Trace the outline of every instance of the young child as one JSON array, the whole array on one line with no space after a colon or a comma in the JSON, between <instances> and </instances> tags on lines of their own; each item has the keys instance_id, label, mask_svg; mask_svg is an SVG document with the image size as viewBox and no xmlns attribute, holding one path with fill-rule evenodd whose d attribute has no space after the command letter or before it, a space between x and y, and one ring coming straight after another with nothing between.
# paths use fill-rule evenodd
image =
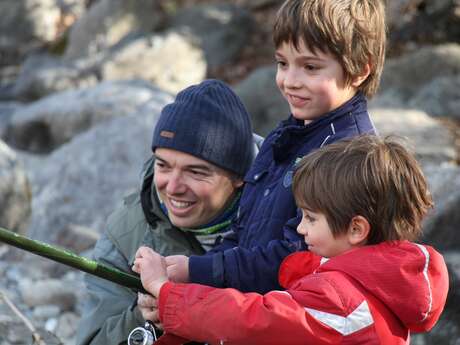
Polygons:
<instances>
[{"instance_id":1,"label":"young child","mask_svg":"<svg viewBox=\"0 0 460 345\"><path fill-rule=\"evenodd\" d=\"M277 274L280 263L289 254L304 247L302 239L294 232L302 217L297 211L292 192L292 179L294 166L297 160L316 149L336 141L364 133L374 133L374 128L367 111L366 99L374 94L378 86L384 60L385 44L385 11L382 0L287 0L281 7L277 16L273 34L276 51L277 71L276 82L281 92L289 104L291 115L269 134L245 179L238 216L233 225L233 234L224 238L222 243L203 256L178 256L166 258L170 278L177 282L191 282L218 287L233 287L243 291L253 291L262 293L279 288Z\"/></svg>"},{"instance_id":2,"label":"young child","mask_svg":"<svg viewBox=\"0 0 460 345\"><path fill-rule=\"evenodd\" d=\"M387 344L396 345L410 343L410 332L428 331L435 325L444 307L448 290L448 272L442 256L431 247L410 242L421 234L421 222L432 204L424 176L414 157L400 144L389 139L382 140L375 136L366 135L328 145L305 157L299 164L293 181L296 204L302 209L303 216L297 230L304 238L309 250L293 254L284 260L279 271L279 282L287 291L273 291L266 294L242 293L233 289L218 289L195 284L178 284L167 282L166 270L159 255L142 246L137 252L134 269L141 274L142 283L147 290L159 299L159 313L166 335L163 344L173 344L177 339L172 334L188 339L218 344Z\"/></svg>"}]
</instances>

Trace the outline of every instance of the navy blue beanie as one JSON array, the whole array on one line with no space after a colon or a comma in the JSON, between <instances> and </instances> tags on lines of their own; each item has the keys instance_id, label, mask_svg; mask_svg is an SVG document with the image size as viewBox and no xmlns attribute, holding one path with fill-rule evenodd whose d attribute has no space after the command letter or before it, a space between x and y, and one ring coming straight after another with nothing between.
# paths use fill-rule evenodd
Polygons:
<instances>
[{"instance_id":1,"label":"navy blue beanie","mask_svg":"<svg viewBox=\"0 0 460 345\"><path fill-rule=\"evenodd\" d=\"M244 176L248 170L253 160L253 147L252 128L250 118L244 106L238 96L223 82L216 80L206 80L199 84L191 86L178 93L174 101L163 108L159 119L154 130L152 144L153 151L157 148L168 148L187 153L207 161L228 171L235 173L239 176Z\"/></svg>"}]
</instances>

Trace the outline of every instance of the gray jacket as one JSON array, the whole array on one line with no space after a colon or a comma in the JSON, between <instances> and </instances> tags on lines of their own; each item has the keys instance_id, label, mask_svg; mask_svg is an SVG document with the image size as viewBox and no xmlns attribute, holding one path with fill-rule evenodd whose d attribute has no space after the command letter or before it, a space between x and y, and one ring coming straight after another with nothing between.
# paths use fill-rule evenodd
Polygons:
<instances>
[{"instance_id":1,"label":"gray jacket","mask_svg":"<svg viewBox=\"0 0 460 345\"><path fill-rule=\"evenodd\" d=\"M172 225L161 209L153 184L153 158L145 164L141 189L125 198L123 205L109 217L106 230L97 243L93 251L93 259L124 271L133 273L131 269L135 254L138 248L143 245L150 247L162 255L195 255L205 253L199 242L191 233L184 232ZM129 289L99 278L86 274L85 279L88 295L83 309L77 332L77 345L90 345L125 344L130 331L136 327L143 326L145 321L137 307L131 308L137 294ZM254 133L254 158L262 144L263 138Z\"/></svg>"},{"instance_id":2,"label":"gray jacket","mask_svg":"<svg viewBox=\"0 0 460 345\"><path fill-rule=\"evenodd\" d=\"M190 234L182 231L173 226L160 208L158 199L152 187L153 179L153 159L148 163L141 191L126 197L122 206L109 217L106 230L95 246L93 253L93 259L124 271L133 273L131 267L137 249L142 245L148 246L163 255L181 254L185 255L202 254L204 251L198 241ZM119 344L125 344L130 331L135 327L143 326L145 321L137 307L130 309L137 295L134 291L91 275L85 275L85 282L87 286L88 295L77 331L77 345L90 344L94 345Z\"/></svg>"}]
</instances>

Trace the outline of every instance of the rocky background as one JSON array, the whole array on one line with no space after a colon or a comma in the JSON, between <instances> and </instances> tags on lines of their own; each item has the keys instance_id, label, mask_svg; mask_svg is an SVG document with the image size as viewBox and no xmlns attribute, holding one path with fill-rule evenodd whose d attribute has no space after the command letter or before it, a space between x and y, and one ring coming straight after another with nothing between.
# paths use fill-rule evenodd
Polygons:
<instances>
[{"instance_id":1,"label":"rocky background","mask_svg":"<svg viewBox=\"0 0 460 345\"><path fill-rule=\"evenodd\" d=\"M178 90L209 77L224 79L231 84L247 105L257 133L264 135L289 113L274 83L275 67L270 34L274 15L282 0L199 1L193 0L1 0L0 5L0 195L0 226L28 236L64 247L86 256L102 231L107 216L130 190L137 186L140 168L148 156L152 129L162 107L171 100ZM430 334L414 335L413 344L460 344L460 304L458 278L460 274L460 245L457 233L460 223L460 170L459 166L460 128L460 2L456 0L388 0L389 45L386 65L379 94L370 103L371 114L380 133L404 135L423 165L437 205L424 225L426 241L443 251L451 273L451 287L447 309L439 323ZM76 327L85 295L82 273L0 243L0 345L38 343L38 336L47 344L74 344Z\"/></svg>"}]
</instances>

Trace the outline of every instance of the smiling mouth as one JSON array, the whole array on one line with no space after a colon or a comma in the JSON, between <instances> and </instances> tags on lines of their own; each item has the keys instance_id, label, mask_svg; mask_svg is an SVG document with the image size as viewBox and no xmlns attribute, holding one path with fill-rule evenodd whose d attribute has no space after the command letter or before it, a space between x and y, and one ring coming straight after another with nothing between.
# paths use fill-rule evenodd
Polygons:
<instances>
[{"instance_id":1,"label":"smiling mouth","mask_svg":"<svg viewBox=\"0 0 460 345\"><path fill-rule=\"evenodd\" d=\"M308 99L310 98L299 97L301 96L292 95L288 94L287 96L290 104L295 106L299 106L303 105L310 100Z\"/></svg>"},{"instance_id":2,"label":"smiling mouth","mask_svg":"<svg viewBox=\"0 0 460 345\"><path fill-rule=\"evenodd\" d=\"M169 199L171 205L176 208L180 209L184 209L189 207L194 204L193 202L179 201L180 200Z\"/></svg>"}]
</instances>

